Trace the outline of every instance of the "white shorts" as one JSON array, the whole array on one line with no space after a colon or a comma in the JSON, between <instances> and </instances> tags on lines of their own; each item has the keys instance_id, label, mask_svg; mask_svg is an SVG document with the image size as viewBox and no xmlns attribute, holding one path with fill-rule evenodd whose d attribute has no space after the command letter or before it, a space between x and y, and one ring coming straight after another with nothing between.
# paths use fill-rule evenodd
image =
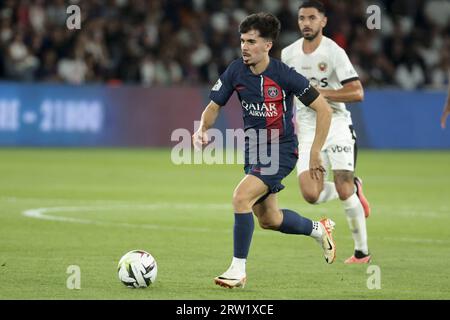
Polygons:
<instances>
[{"instance_id":1,"label":"white shorts","mask_svg":"<svg viewBox=\"0 0 450 320\"><path fill-rule=\"evenodd\" d=\"M356 158L356 152L355 148L356 142L356 136L354 133L351 123L339 120L340 121L333 121L328 135L321 152L322 159L324 168L329 172L329 169L333 170L341 170L354 171ZM315 128L307 128L299 126L299 158L297 162L297 175L299 175L303 172L309 170L310 152L315 133Z\"/></svg>"}]
</instances>

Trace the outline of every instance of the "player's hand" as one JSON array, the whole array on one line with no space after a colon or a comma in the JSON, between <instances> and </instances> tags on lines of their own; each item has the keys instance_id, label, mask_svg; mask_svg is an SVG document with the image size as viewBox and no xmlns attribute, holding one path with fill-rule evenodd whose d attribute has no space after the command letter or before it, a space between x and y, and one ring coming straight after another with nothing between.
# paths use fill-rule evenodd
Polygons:
<instances>
[{"instance_id":1,"label":"player's hand","mask_svg":"<svg viewBox=\"0 0 450 320\"><path fill-rule=\"evenodd\" d=\"M447 118L450 114L450 104L448 104L445 108L441 117L441 128L444 129L446 128L446 120Z\"/></svg>"},{"instance_id":2,"label":"player's hand","mask_svg":"<svg viewBox=\"0 0 450 320\"><path fill-rule=\"evenodd\" d=\"M310 166L309 170L311 178L314 180L320 180L323 176L325 173L325 169L322 164L320 153L321 152L311 150L310 159Z\"/></svg>"},{"instance_id":3,"label":"player's hand","mask_svg":"<svg viewBox=\"0 0 450 320\"><path fill-rule=\"evenodd\" d=\"M201 150L203 145L206 145L208 142L208 136L206 132L200 129L199 129L192 135L192 139L195 151L196 150Z\"/></svg>"}]
</instances>

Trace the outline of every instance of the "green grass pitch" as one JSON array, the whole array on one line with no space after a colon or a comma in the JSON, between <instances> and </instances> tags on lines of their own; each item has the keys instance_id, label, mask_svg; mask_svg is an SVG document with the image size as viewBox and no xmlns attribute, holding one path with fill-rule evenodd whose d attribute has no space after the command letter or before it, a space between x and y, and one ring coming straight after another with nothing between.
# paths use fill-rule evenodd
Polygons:
<instances>
[{"instance_id":1,"label":"green grass pitch","mask_svg":"<svg viewBox=\"0 0 450 320\"><path fill-rule=\"evenodd\" d=\"M371 265L378 266L381 274L381 289L368 289L367 283L372 274L368 272L367 265L344 265L343 260L352 254L353 244L341 204L337 201L318 206L307 205L299 196L294 172L283 181L287 188L279 194L280 206L295 210L314 220L326 215L336 220L337 261L331 265L325 264L320 247L309 237L289 235L263 230L256 225L247 267L248 282L245 289L224 289L213 284L213 277L225 271L231 261L233 214L231 203L233 189L243 176L242 165L174 165L170 160L170 150L120 149L0 149L0 299L450 299L450 156L450 152L360 151L357 172L365 181L365 192L372 205L372 215L368 220L369 245L373 258ZM158 261L158 279L152 287L137 290L126 288L117 279L117 262L124 253L133 249L143 249L152 253ZM69 265L78 265L81 271L81 290L69 290L66 286ZM41 214L54 220L39 219L23 215Z\"/></svg>"}]
</instances>

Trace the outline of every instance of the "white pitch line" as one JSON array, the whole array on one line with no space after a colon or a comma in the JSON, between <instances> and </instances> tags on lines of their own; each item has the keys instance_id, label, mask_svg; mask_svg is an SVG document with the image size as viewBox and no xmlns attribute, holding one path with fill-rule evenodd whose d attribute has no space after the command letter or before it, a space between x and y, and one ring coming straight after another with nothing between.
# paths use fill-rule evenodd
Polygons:
<instances>
[{"instance_id":1,"label":"white pitch line","mask_svg":"<svg viewBox=\"0 0 450 320\"><path fill-rule=\"evenodd\" d=\"M49 213L62 212L100 211L131 209L136 210L151 210L172 208L173 209L199 209L200 205L190 204L181 204L157 203L156 204L142 205L125 205L103 206L58 207L29 209L22 212L23 215L27 217L45 220L54 221L74 223L98 225L101 226L112 226L149 229L161 229L177 231L202 232L216 232L219 230L206 228L186 227L169 226L150 224L137 224L108 222L89 219L85 219L69 217L63 217L49 214ZM228 205L226 206L218 204L207 204L200 207L213 210L228 209ZM230 232L229 230L221 230L223 231Z\"/></svg>"},{"instance_id":2,"label":"white pitch line","mask_svg":"<svg viewBox=\"0 0 450 320\"><path fill-rule=\"evenodd\" d=\"M162 209L166 208L171 209L203 209L218 210L227 209L232 213L232 207L231 203L207 204L203 206L197 203L186 204L168 203L163 203L149 204L144 202L138 203L133 203L117 200L75 200L81 205L87 203L94 205L98 205L111 207L113 204L114 209L120 206L124 209L130 208L135 209L138 205L145 209L155 206ZM407 217L423 217L429 219L439 219L443 217L448 217L450 213L450 206L444 205L430 209L426 208L421 209L416 206L412 207L403 205L393 205L379 204L372 208L375 216L389 214L390 216ZM296 211L317 215L324 215L338 213L333 209L321 208L308 206L302 203L290 202L285 202L282 207L294 208ZM25 202L23 201L52 203L58 205L62 205L68 202L74 204L74 199L50 198L31 198L21 197L5 196L0 198L0 201L15 202Z\"/></svg>"},{"instance_id":3,"label":"white pitch line","mask_svg":"<svg viewBox=\"0 0 450 320\"><path fill-rule=\"evenodd\" d=\"M22 212L24 216L37 219L73 223L97 225L98 226L109 226L133 228L151 229L156 230L167 230L193 232L213 233L231 233L232 229L214 229L208 228L186 227L173 226L150 224L137 224L114 222L108 222L89 219L85 219L70 217L61 217L50 213L63 212L101 211L130 209L139 210L176 209L196 209L219 210L229 210L229 204L204 204L202 205L193 203L189 204L163 203L154 203L156 204L139 205L127 204L129 205L87 206L77 206L57 207L39 208L29 209ZM373 239L402 242L426 244L449 244L450 240L445 240L425 238L391 237L370 237ZM263 230L254 230L259 235L271 236L277 234L273 232L267 232Z\"/></svg>"}]
</instances>

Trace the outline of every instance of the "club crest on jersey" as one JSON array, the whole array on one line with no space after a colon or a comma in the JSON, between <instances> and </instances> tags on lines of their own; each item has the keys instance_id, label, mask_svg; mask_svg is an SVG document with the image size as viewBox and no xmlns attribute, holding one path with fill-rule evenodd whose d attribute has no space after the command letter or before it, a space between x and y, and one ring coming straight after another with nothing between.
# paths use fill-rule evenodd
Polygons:
<instances>
[{"instance_id":1,"label":"club crest on jersey","mask_svg":"<svg viewBox=\"0 0 450 320\"><path fill-rule=\"evenodd\" d=\"M279 93L277 88L272 86L267 89L268 96L271 98L274 98L278 96Z\"/></svg>"},{"instance_id":2,"label":"club crest on jersey","mask_svg":"<svg viewBox=\"0 0 450 320\"><path fill-rule=\"evenodd\" d=\"M318 65L318 67L321 72L325 72L327 69L327 63L323 62L320 62Z\"/></svg>"}]
</instances>

